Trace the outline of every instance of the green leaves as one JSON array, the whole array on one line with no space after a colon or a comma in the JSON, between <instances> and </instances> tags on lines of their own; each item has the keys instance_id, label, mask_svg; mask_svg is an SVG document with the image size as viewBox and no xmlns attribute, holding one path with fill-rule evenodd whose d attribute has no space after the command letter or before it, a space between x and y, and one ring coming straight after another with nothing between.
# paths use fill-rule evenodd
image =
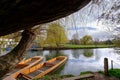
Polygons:
<instances>
[{"instance_id":1,"label":"green leaves","mask_svg":"<svg viewBox=\"0 0 120 80\"><path fill-rule=\"evenodd\" d=\"M85 45L88 44L92 44L93 42L92 36L88 35L85 35L81 40L80 38L80 43Z\"/></svg>"},{"instance_id":2,"label":"green leaves","mask_svg":"<svg viewBox=\"0 0 120 80\"><path fill-rule=\"evenodd\" d=\"M49 24L49 26L47 32L46 44L50 44L48 45L53 47L53 46L57 47L56 46L58 47L60 44L68 42L67 41L67 36L66 36L64 28L58 23L53 23Z\"/></svg>"}]
</instances>

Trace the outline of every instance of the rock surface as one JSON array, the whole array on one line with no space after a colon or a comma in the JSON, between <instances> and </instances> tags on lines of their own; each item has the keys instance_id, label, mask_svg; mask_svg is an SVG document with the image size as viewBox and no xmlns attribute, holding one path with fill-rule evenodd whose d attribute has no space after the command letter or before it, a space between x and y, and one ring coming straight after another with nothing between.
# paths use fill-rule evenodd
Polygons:
<instances>
[{"instance_id":1,"label":"rock surface","mask_svg":"<svg viewBox=\"0 0 120 80\"><path fill-rule=\"evenodd\" d=\"M91 1L92 0L0 0L0 36L3 36L11 33L18 32L16 31L27 29L33 27L34 25L41 24L55 20L66 16L77 11L83 7Z\"/></svg>"}]
</instances>

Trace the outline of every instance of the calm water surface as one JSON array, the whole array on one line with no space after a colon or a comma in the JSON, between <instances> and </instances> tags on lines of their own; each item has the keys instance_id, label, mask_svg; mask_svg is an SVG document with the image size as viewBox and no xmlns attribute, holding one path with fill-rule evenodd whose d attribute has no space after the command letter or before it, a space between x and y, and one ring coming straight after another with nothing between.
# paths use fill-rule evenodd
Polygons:
<instances>
[{"instance_id":1,"label":"calm water surface","mask_svg":"<svg viewBox=\"0 0 120 80\"><path fill-rule=\"evenodd\" d=\"M65 74L72 74L76 76L80 74L80 72L87 71L97 71L102 70L104 69L103 62L104 64L104 59L105 57L109 58L109 69L110 67L111 63L110 65L111 60L114 60L114 68L120 68L120 49L106 48L99 48L97 49L82 49L72 50L68 50L52 51L47 51L49 50L43 51L32 51L32 52L30 51L25 54L27 54L26 57L27 58L34 56L44 56L44 61L48 60L55 57L62 55L64 55L68 57L68 60L63 67L59 69L58 73L62 75Z\"/></svg>"}]
</instances>

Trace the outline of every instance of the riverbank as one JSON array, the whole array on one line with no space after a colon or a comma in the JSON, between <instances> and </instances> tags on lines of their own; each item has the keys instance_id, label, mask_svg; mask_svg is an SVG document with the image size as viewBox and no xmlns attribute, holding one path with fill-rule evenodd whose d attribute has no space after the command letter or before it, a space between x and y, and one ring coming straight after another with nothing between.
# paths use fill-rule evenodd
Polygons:
<instances>
[{"instance_id":1,"label":"riverbank","mask_svg":"<svg viewBox=\"0 0 120 80\"><path fill-rule=\"evenodd\" d=\"M47 75L39 79L34 79L37 80L77 80L81 79L90 80L118 80L120 79L112 76L105 76L104 74L97 72L92 72L94 73L89 73L82 75L78 76L68 75L63 75L61 76L57 74L53 75Z\"/></svg>"},{"instance_id":2,"label":"riverbank","mask_svg":"<svg viewBox=\"0 0 120 80\"><path fill-rule=\"evenodd\" d=\"M100 48L111 48L115 46L113 45L80 45L66 44L62 45L64 46L56 47L44 47L43 50L60 50L73 49L87 49Z\"/></svg>"},{"instance_id":3,"label":"riverbank","mask_svg":"<svg viewBox=\"0 0 120 80\"><path fill-rule=\"evenodd\" d=\"M69 44L65 44L64 47L71 48L83 48L81 49L86 48L110 48L115 46L113 45L77 45Z\"/></svg>"}]
</instances>

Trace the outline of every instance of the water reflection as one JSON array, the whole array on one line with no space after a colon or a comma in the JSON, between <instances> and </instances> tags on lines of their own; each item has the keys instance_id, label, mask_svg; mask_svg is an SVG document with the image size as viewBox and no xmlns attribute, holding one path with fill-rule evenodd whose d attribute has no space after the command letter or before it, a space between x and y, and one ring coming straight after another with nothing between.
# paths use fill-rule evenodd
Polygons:
<instances>
[{"instance_id":1,"label":"water reflection","mask_svg":"<svg viewBox=\"0 0 120 80\"><path fill-rule=\"evenodd\" d=\"M117 48L114 48L114 53L118 54L119 56L120 54L120 49L119 48L115 49Z\"/></svg>"},{"instance_id":2,"label":"water reflection","mask_svg":"<svg viewBox=\"0 0 120 80\"><path fill-rule=\"evenodd\" d=\"M83 55L86 57L92 57L93 55L93 49L84 49Z\"/></svg>"},{"instance_id":3,"label":"water reflection","mask_svg":"<svg viewBox=\"0 0 120 80\"><path fill-rule=\"evenodd\" d=\"M59 50L51 50L50 49L49 54L45 55L46 60L48 60L55 57L61 56L65 56L66 55Z\"/></svg>"},{"instance_id":4,"label":"water reflection","mask_svg":"<svg viewBox=\"0 0 120 80\"><path fill-rule=\"evenodd\" d=\"M80 50L72 50L72 56L77 59L78 59L81 54L82 54Z\"/></svg>"},{"instance_id":5,"label":"water reflection","mask_svg":"<svg viewBox=\"0 0 120 80\"><path fill-rule=\"evenodd\" d=\"M28 51L26 54L26 58L29 58L35 56L43 56L44 51Z\"/></svg>"},{"instance_id":6,"label":"water reflection","mask_svg":"<svg viewBox=\"0 0 120 80\"><path fill-rule=\"evenodd\" d=\"M62 55L68 56L68 62L67 60L66 64L56 71L58 73L62 75L65 74L69 74L78 75L81 73L79 72L88 71L97 71L102 70L104 69L103 64L104 61L103 61L105 57L109 58L109 69L111 67L110 64L111 66L110 62L111 62L110 60L115 60L113 61L117 63L114 63L114 68L120 68L120 48L115 49L113 48L99 48L97 49L85 49L69 50L62 50L58 51L57 49L57 51L53 50L51 51L47 50L43 51L28 51L26 54L26 58L29 58L35 56L42 56L44 57L44 61L45 61L52 58ZM6 52L2 52L0 55L3 55L9 51L4 51Z\"/></svg>"},{"instance_id":7,"label":"water reflection","mask_svg":"<svg viewBox=\"0 0 120 80\"><path fill-rule=\"evenodd\" d=\"M79 72L88 71L97 71L102 70L104 69L103 64L104 61L103 61L105 57L109 58L109 69L110 67L110 60L113 60L119 63L120 61L120 51L116 50L112 48L100 48L96 49L86 49L70 50L62 50L58 51L52 50L54 51L45 50L47 51L30 52L26 53L26 58L28 58L34 56L44 56L44 60L46 60L62 55L68 56L68 60L64 66L62 68L58 69L58 73L63 75L64 74L69 74L78 75L81 73ZM114 68L120 68L120 65L118 65L114 64Z\"/></svg>"}]
</instances>

